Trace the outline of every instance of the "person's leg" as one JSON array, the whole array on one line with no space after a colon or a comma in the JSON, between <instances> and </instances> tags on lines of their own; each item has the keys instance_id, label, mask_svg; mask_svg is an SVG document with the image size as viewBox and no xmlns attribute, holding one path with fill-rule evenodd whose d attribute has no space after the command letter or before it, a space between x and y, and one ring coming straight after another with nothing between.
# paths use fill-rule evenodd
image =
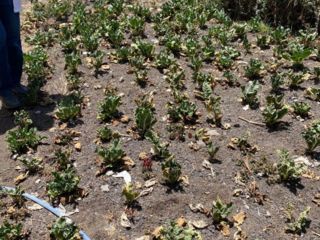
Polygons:
<instances>
[{"instance_id":1,"label":"person's leg","mask_svg":"<svg viewBox=\"0 0 320 240\"><path fill-rule=\"evenodd\" d=\"M2 6L1 15L1 19L5 30L7 35L7 47L9 63L11 75L11 87L15 87L20 85L21 75L22 75L23 59L23 55L21 43L20 32L20 18L19 13L14 13L12 4L7 6Z\"/></svg>"},{"instance_id":2,"label":"person's leg","mask_svg":"<svg viewBox=\"0 0 320 240\"><path fill-rule=\"evenodd\" d=\"M10 68L8 55L7 46L7 35L4 27L1 20L0 21L0 91L3 90L10 88L10 84L12 83Z\"/></svg>"}]
</instances>

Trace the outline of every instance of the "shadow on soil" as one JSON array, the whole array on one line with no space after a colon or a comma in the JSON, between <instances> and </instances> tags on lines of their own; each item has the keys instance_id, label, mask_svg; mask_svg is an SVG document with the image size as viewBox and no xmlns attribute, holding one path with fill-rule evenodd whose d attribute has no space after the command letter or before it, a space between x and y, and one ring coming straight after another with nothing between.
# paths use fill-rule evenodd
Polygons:
<instances>
[{"instance_id":1,"label":"shadow on soil","mask_svg":"<svg viewBox=\"0 0 320 240\"><path fill-rule=\"evenodd\" d=\"M28 107L22 108L27 111L28 111L35 127L40 131L44 131L50 129L54 124L54 120L52 116L53 112L55 109L55 102L56 102L63 96L61 95L51 95L50 97L53 101L53 103L49 105L45 106L38 106ZM14 120L14 110L7 110L1 107L0 112L0 135L6 134L5 133L9 130L10 130L15 127Z\"/></svg>"}]
</instances>

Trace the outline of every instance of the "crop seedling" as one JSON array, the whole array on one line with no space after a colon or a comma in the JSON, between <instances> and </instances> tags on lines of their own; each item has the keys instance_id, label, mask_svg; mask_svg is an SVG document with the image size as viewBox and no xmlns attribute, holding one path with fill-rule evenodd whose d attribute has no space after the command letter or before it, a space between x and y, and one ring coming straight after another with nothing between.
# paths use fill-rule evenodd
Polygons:
<instances>
[{"instance_id":1,"label":"crop seedling","mask_svg":"<svg viewBox=\"0 0 320 240\"><path fill-rule=\"evenodd\" d=\"M107 142L111 140L115 137L118 137L114 135L118 135L114 133L113 132L110 128L106 127L108 126L104 126L100 128L97 131L97 135L99 139L103 142Z\"/></svg>"},{"instance_id":2,"label":"crop seedling","mask_svg":"<svg viewBox=\"0 0 320 240\"><path fill-rule=\"evenodd\" d=\"M154 114L154 109L152 105L142 101L141 103L138 103L138 106L136 110L135 111L135 119L136 127L141 137L144 138L148 132L152 130L153 127L157 120Z\"/></svg>"},{"instance_id":3,"label":"crop seedling","mask_svg":"<svg viewBox=\"0 0 320 240\"><path fill-rule=\"evenodd\" d=\"M59 150L55 151L54 157L55 161L58 165L58 169L61 170L65 170L70 167L72 167L72 163L70 159L71 153L70 149L65 151L61 149L57 149Z\"/></svg>"},{"instance_id":4,"label":"crop seedling","mask_svg":"<svg viewBox=\"0 0 320 240\"><path fill-rule=\"evenodd\" d=\"M171 51L174 55L179 55L179 54L181 50L181 45L182 45L180 36L176 35L168 35L164 40L165 45L167 49Z\"/></svg>"},{"instance_id":5,"label":"crop seedling","mask_svg":"<svg viewBox=\"0 0 320 240\"><path fill-rule=\"evenodd\" d=\"M0 224L0 239L7 240L26 240L27 238L27 237L22 231L22 224L12 224L5 220L1 226Z\"/></svg>"},{"instance_id":6,"label":"crop seedling","mask_svg":"<svg viewBox=\"0 0 320 240\"><path fill-rule=\"evenodd\" d=\"M304 102L296 102L292 105L294 112L294 113L303 118L306 118L310 116L310 113L311 107L308 103Z\"/></svg>"},{"instance_id":7,"label":"crop seedling","mask_svg":"<svg viewBox=\"0 0 320 240\"><path fill-rule=\"evenodd\" d=\"M51 200L55 200L60 197L69 196L77 192L78 188L78 185L80 181L80 177L76 175L75 171L71 166L63 171L59 172L52 172L53 178L53 180L49 181L47 184L47 193Z\"/></svg>"},{"instance_id":8,"label":"crop seedling","mask_svg":"<svg viewBox=\"0 0 320 240\"><path fill-rule=\"evenodd\" d=\"M191 102L186 98L183 98L178 104L174 104L169 102L167 105L168 109L168 113L170 117L171 120L176 122L177 121L182 120L185 122L193 122L197 117L197 108L195 104Z\"/></svg>"},{"instance_id":9,"label":"crop seedling","mask_svg":"<svg viewBox=\"0 0 320 240\"><path fill-rule=\"evenodd\" d=\"M161 71L170 67L170 65L172 65L174 61L174 56L169 52L165 50L161 50L157 56L156 55L155 61L155 65L157 69L161 70Z\"/></svg>"},{"instance_id":10,"label":"crop seedling","mask_svg":"<svg viewBox=\"0 0 320 240\"><path fill-rule=\"evenodd\" d=\"M12 200L13 205L19 208L23 208L21 207L25 206L26 199L25 198L23 195L25 193L18 185L18 187L12 190L2 190L2 188L0 188L0 196L3 195L9 196Z\"/></svg>"},{"instance_id":11,"label":"crop seedling","mask_svg":"<svg viewBox=\"0 0 320 240\"><path fill-rule=\"evenodd\" d=\"M277 171L281 182L288 182L292 181L293 182L297 181L302 173L303 169L301 165L297 165L290 156L288 151L286 150L279 150L278 153L280 161L277 165Z\"/></svg>"},{"instance_id":12,"label":"crop seedling","mask_svg":"<svg viewBox=\"0 0 320 240\"><path fill-rule=\"evenodd\" d=\"M146 136L147 139L153 144L152 151L153 156L161 160L164 160L170 157L171 155L168 149L169 144L167 143L161 142L160 139L155 132L150 131Z\"/></svg>"},{"instance_id":13,"label":"crop seedling","mask_svg":"<svg viewBox=\"0 0 320 240\"><path fill-rule=\"evenodd\" d=\"M173 186L179 183L180 182L181 170L181 165L175 160L174 156L172 156L169 158L161 165L163 174L165 181L169 186Z\"/></svg>"},{"instance_id":14,"label":"crop seedling","mask_svg":"<svg viewBox=\"0 0 320 240\"><path fill-rule=\"evenodd\" d=\"M169 70L166 75L166 79L170 84L171 88L180 90L184 88L185 71L177 64L174 64L169 67Z\"/></svg>"},{"instance_id":15,"label":"crop seedling","mask_svg":"<svg viewBox=\"0 0 320 240\"><path fill-rule=\"evenodd\" d=\"M24 153L29 149L35 149L41 142L45 137L40 136L35 132L37 132L36 128L31 127L32 121L25 111L19 113L15 113L15 123L19 124L17 129L9 131L6 139L8 143L10 151L13 153L17 153L19 154Z\"/></svg>"},{"instance_id":16,"label":"crop seedling","mask_svg":"<svg viewBox=\"0 0 320 240\"><path fill-rule=\"evenodd\" d=\"M209 158L211 161L216 159L215 158L215 157L220 148L220 147L215 145L213 142L209 142L207 145L208 155L209 153Z\"/></svg>"},{"instance_id":17,"label":"crop seedling","mask_svg":"<svg viewBox=\"0 0 320 240\"><path fill-rule=\"evenodd\" d=\"M133 36L142 36L144 32L145 24L144 20L140 17L136 16L133 16L128 18L128 26L131 31L130 31Z\"/></svg>"},{"instance_id":18,"label":"crop seedling","mask_svg":"<svg viewBox=\"0 0 320 240\"><path fill-rule=\"evenodd\" d=\"M58 218L52 226L50 230L50 236L52 240L81 240L82 238L79 233L80 230L78 228L69 218L61 217L59 218Z\"/></svg>"},{"instance_id":19,"label":"crop seedling","mask_svg":"<svg viewBox=\"0 0 320 240\"><path fill-rule=\"evenodd\" d=\"M125 156L125 152L122 150L120 140L115 138L107 148L103 147L99 147L97 150L98 155L102 158L103 162L102 165L105 167L114 169L118 169L122 166L124 162L123 157Z\"/></svg>"},{"instance_id":20,"label":"crop seedling","mask_svg":"<svg viewBox=\"0 0 320 240\"><path fill-rule=\"evenodd\" d=\"M312 100L316 101L320 101L320 88L309 87L306 91L305 93L306 97Z\"/></svg>"},{"instance_id":21,"label":"crop seedling","mask_svg":"<svg viewBox=\"0 0 320 240\"><path fill-rule=\"evenodd\" d=\"M171 222L165 225L165 226L161 228L160 232L160 236L155 239L158 240L183 240L181 239L188 240L202 240L200 233L191 228L186 226L182 226L178 225L175 221L169 221Z\"/></svg>"},{"instance_id":22,"label":"crop seedling","mask_svg":"<svg viewBox=\"0 0 320 240\"><path fill-rule=\"evenodd\" d=\"M318 36L318 32L316 30L312 29L308 29L304 30L305 29L301 29L300 28L299 33L300 36L298 37L300 41L303 45L311 48L314 43L316 40Z\"/></svg>"},{"instance_id":23,"label":"crop seedling","mask_svg":"<svg viewBox=\"0 0 320 240\"><path fill-rule=\"evenodd\" d=\"M148 79L148 71L145 69L134 69L133 72L135 73L136 81L139 86L143 88L147 85Z\"/></svg>"},{"instance_id":24,"label":"crop seedling","mask_svg":"<svg viewBox=\"0 0 320 240\"><path fill-rule=\"evenodd\" d=\"M104 99L100 105L99 106L99 110L98 119L105 122L109 121L113 118L117 116L119 114L118 109L118 108L121 104L121 97L116 95L114 90L111 89L106 91L106 95Z\"/></svg>"},{"instance_id":25,"label":"crop seedling","mask_svg":"<svg viewBox=\"0 0 320 240\"><path fill-rule=\"evenodd\" d=\"M276 73L271 76L271 82L272 92L276 93L280 92L281 87L284 83L285 82L284 79L284 75L282 74Z\"/></svg>"},{"instance_id":26,"label":"crop seedling","mask_svg":"<svg viewBox=\"0 0 320 240\"><path fill-rule=\"evenodd\" d=\"M286 231L291 233L300 234L303 232L305 232L307 227L309 226L311 221L308 219L308 215L310 212L311 208L309 207L307 207L304 211L300 213L298 218L296 219L295 220L293 216L288 220L290 221L286 229Z\"/></svg>"},{"instance_id":27,"label":"crop seedling","mask_svg":"<svg viewBox=\"0 0 320 240\"><path fill-rule=\"evenodd\" d=\"M312 51L310 48L307 48L303 45L298 43L294 43L294 42L290 44L289 47L288 51L283 54L283 57L288 60L290 60L293 64L293 68L297 69L301 69L303 66L303 61L311 55Z\"/></svg>"},{"instance_id":28,"label":"crop seedling","mask_svg":"<svg viewBox=\"0 0 320 240\"><path fill-rule=\"evenodd\" d=\"M136 200L139 195L139 194L136 190L133 184L131 183L126 183L123 188L122 190L122 194L125 198L126 200L126 204L129 206L131 206Z\"/></svg>"},{"instance_id":29,"label":"crop seedling","mask_svg":"<svg viewBox=\"0 0 320 240\"><path fill-rule=\"evenodd\" d=\"M204 36L203 35L202 39L205 45L202 49L202 57L204 61L209 62L215 57L216 48L214 46L211 40L210 36L206 36L208 35Z\"/></svg>"},{"instance_id":30,"label":"crop seedling","mask_svg":"<svg viewBox=\"0 0 320 240\"><path fill-rule=\"evenodd\" d=\"M316 147L318 147L320 144L320 121L315 121L317 122L312 123L302 134L308 146L307 151L310 152L314 151Z\"/></svg>"},{"instance_id":31,"label":"crop seedling","mask_svg":"<svg viewBox=\"0 0 320 240\"><path fill-rule=\"evenodd\" d=\"M300 86L304 81L303 77L304 75L299 73L295 73L292 71L291 70L288 74L289 82L290 80L289 85L289 87L292 89L298 89Z\"/></svg>"},{"instance_id":32,"label":"crop seedling","mask_svg":"<svg viewBox=\"0 0 320 240\"><path fill-rule=\"evenodd\" d=\"M39 95L39 93L44 84L49 71L48 70L48 62L47 64L48 57L46 53L42 47L37 46L37 47L32 50L24 55L24 70L27 76L28 82L28 86L29 90L25 97L26 102L30 105L34 105L38 103Z\"/></svg>"},{"instance_id":33,"label":"crop seedling","mask_svg":"<svg viewBox=\"0 0 320 240\"><path fill-rule=\"evenodd\" d=\"M93 62L92 63L94 68L94 72L95 76L97 76L101 70L102 64L103 66L104 61L103 61L105 54L103 51L97 50L95 51L91 54L91 55L93 59Z\"/></svg>"},{"instance_id":34,"label":"crop seedling","mask_svg":"<svg viewBox=\"0 0 320 240\"><path fill-rule=\"evenodd\" d=\"M231 71L227 70L228 71L224 71L223 76L226 80L227 84L232 87L234 86L238 86L239 84L236 77Z\"/></svg>"},{"instance_id":35,"label":"crop seedling","mask_svg":"<svg viewBox=\"0 0 320 240\"><path fill-rule=\"evenodd\" d=\"M191 55L190 63L191 61L191 65L190 65L193 71L195 72L199 72L203 64L203 60L201 56L199 55L193 55L192 57Z\"/></svg>"},{"instance_id":36,"label":"crop seedling","mask_svg":"<svg viewBox=\"0 0 320 240\"><path fill-rule=\"evenodd\" d=\"M264 118L264 120L267 126L271 128L275 126L281 118L282 119L288 112L288 107L284 105L283 106L282 100L283 96L279 95L280 96L269 96L267 99L268 104L264 110L263 110L262 114Z\"/></svg>"},{"instance_id":37,"label":"crop seedling","mask_svg":"<svg viewBox=\"0 0 320 240\"><path fill-rule=\"evenodd\" d=\"M257 46L261 47L259 48L263 50L264 50L269 48L270 46L269 47L271 39L270 38L268 35L260 35L262 36L257 36Z\"/></svg>"},{"instance_id":38,"label":"crop seedling","mask_svg":"<svg viewBox=\"0 0 320 240\"><path fill-rule=\"evenodd\" d=\"M229 214L230 214L232 210L232 205L234 204L230 203L226 204L222 202L220 198L218 197L216 201L213 202L212 211L212 216L214 223L219 223L227 218Z\"/></svg>"},{"instance_id":39,"label":"crop seedling","mask_svg":"<svg viewBox=\"0 0 320 240\"><path fill-rule=\"evenodd\" d=\"M247 104L252 108L256 108L259 104L257 95L260 88L260 86L258 82L256 81L251 81L246 85L248 86L242 86L241 88L243 96L242 95L242 100L243 104Z\"/></svg>"},{"instance_id":40,"label":"crop seedling","mask_svg":"<svg viewBox=\"0 0 320 240\"><path fill-rule=\"evenodd\" d=\"M80 92L74 92L64 97L63 98L58 104L56 113L56 117L63 122L67 122L72 120L76 120L77 117L81 115L81 106L83 97L82 97Z\"/></svg>"},{"instance_id":41,"label":"crop seedling","mask_svg":"<svg viewBox=\"0 0 320 240\"><path fill-rule=\"evenodd\" d=\"M152 59L153 57L155 48L153 44L152 43L140 40L139 40L130 46L133 48L133 52L141 55L148 59Z\"/></svg>"},{"instance_id":42,"label":"crop seedling","mask_svg":"<svg viewBox=\"0 0 320 240\"><path fill-rule=\"evenodd\" d=\"M121 47L116 49L115 55L119 63L124 63L128 62L131 55L131 49L129 47L123 46Z\"/></svg>"},{"instance_id":43,"label":"crop seedling","mask_svg":"<svg viewBox=\"0 0 320 240\"><path fill-rule=\"evenodd\" d=\"M81 65L82 61L81 63L80 53L78 52L72 51L74 52L69 53L65 55L65 69L67 70L68 74L72 75L76 75L78 72L78 67Z\"/></svg>"},{"instance_id":44,"label":"crop seedling","mask_svg":"<svg viewBox=\"0 0 320 240\"><path fill-rule=\"evenodd\" d=\"M245 68L245 76L250 79L252 80L253 79L259 78L261 75L261 71L263 68L262 62L260 60L256 59L250 59L249 65Z\"/></svg>"},{"instance_id":45,"label":"crop seedling","mask_svg":"<svg viewBox=\"0 0 320 240\"><path fill-rule=\"evenodd\" d=\"M79 74L71 75L73 74L67 74L66 79L68 92L69 91L79 90L80 86L82 82L80 78Z\"/></svg>"},{"instance_id":46,"label":"crop seedling","mask_svg":"<svg viewBox=\"0 0 320 240\"><path fill-rule=\"evenodd\" d=\"M282 46L286 45L287 43L287 38L289 34L289 29L287 29L282 26L279 26L271 32L271 39L272 43Z\"/></svg>"},{"instance_id":47,"label":"crop seedling","mask_svg":"<svg viewBox=\"0 0 320 240\"><path fill-rule=\"evenodd\" d=\"M24 166L29 174L34 174L42 170L43 168L41 159L40 159L33 157L29 157L23 156L19 158L18 159Z\"/></svg>"},{"instance_id":48,"label":"crop seedling","mask_svg":"<svg viewBox=\"0 0 320 240\"><path fill-rule=\"evenodd\" d=\"M131 9L134 14L142 18L146 21L150 21L151 19L151 12L149 8L141 6L142 5L136 4L134 5L133 5Z\"/></svg>"},{"instance_id":49,"label":"crop seedling","mask_svg":"<svg viewBox=\"0 0 320 240\"><path fill-rule=\"evenodd\" d=\"M211 120L211 118L216 126L221 126L222 118L223 116L221 108L221 97L210 96L208 100L205 103L206 108L209 113L208 120ZM213 116L210 115L212 114Z\"/></svg>"}]
</instances>

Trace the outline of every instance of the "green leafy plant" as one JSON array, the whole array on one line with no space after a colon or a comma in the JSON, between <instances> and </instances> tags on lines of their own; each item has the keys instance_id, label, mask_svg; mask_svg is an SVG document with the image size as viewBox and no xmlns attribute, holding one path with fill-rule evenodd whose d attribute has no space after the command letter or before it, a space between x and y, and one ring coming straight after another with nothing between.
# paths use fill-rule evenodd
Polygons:
<instances>
[{"instance_id":1,"label":"green leafy plant","mask_svg":"<svg viewBox=\"0 0 320 240\"><path fill-rule=\"evenodd\" d=\"M296 114L301 117L305 118L311 115L310 114L311 107L308 103L304 102L295 102L292 106L295 114Z\"/></svg>"},{"instance_id":2,"label":"green leafy plant","mask_svg":"<svg viewBox=\"0 0 320 240\"><path fill-rule=\"evenodd\" d=\"M32 119L30 117L29 113L27 111L23 110L19 111L14 112L14 123L17 125L22 128L26 128L30 127L33 123Z\"/></svg>"},{"instance_id":3,"label":"green leafy plant","mask_svg":"<svg viewBox=\"0 0 320 240\"><path fill-rule=\"evenodd\" d=\"M141 17L135 16L131 16L133 17L129 17L128 22L128 26L130 29L133 36L139 36L143 35L145 26L144 18L143 20Z\"/></svg>"},{"instance_id":4,"label":"green leafy plant","mask_svg":"<svg viewBox=\"0 0 320 240\"><path fill-rule=\"evenodd\" d=\"M116 139L111 142L111 143L107 148L103 147L99 147L97 150L98 155L102 158L103 162L102 165L108 168L116 169L120 168L123 164L124 162L123 157L125 156L125 152L123 151L121 147L121 143L119 139Z\"/></svg>"},{"instance_id":5,"label":"green leafy plant","mask_svg":"<svg viewBox=\"0 0 320 240\"><path fill-rule=\"evenodd\" d=\"M99 110L98 119L102 120L103 121L109 121L114 117L118 115L118 108L121 104L121 97L116 95L114 90L111 90L106 92L106 95L104 99L100 105L99 106Z\"/></svg>"},{"instance_id":6,"label":"green leafy plant","mask_svg":"<svg viewBox=\"0 0 320 240\"><path fill-rule=\"evenodd\" d=\"M271 128L275 126L281 118L282 119L288 112L288 107L283 104L282 101L283 96L281 95L277 95L279 96L269 96L269 98L267 98L267 104L268 104L264 110L263 110L262 114L264 118L264 120L267 126Z\"/></svg>"},{"instance_id":7,"label":"green leafy plant","mask_svg":"<svg viewBox=\"0 0 320 240\"><path fill-rule=\"evenodd\" d=\"M308 98L315 101L320 101L320 88L308 87L310 88L307 88L305 93L307 98Z\"/></svg>"},{"instance_id":8,"label":"green leafy plant","mask_svg":"<svg viewBox=\"0 0 320 240\"><path fill-rule=\"evenodd\" d=\"M59 172L52 172L53 178L52 180L47 183L47 193L50 198L50 199L54 200L60 197L64 196L68 196L73 194L77 192L78 188L78 185L80 181L80 177L76 175L75 171L71 166L63 171Z\"/></svg>"},{"instance_id":9,"label":"green leafy plant","mask_svg":"<svg viewBox=\"0 0 320 240\"><path fill-rule=\"evenodd\" d=\"M286 231L291 233L300 234L303 232L305 232L306 229L309 225L311 221L308 219L308 215L310 212L311 208L309 207L307 207L304 211L300 213L298 218L296 220L292 215L289 220L290 221L286 229Z\"/></svg>"},{"instance_id":10,"label":"green leafy plant","mask_svg":"<svg viewBox=\"0 0 320 240\"><path fill-rule=\"evenodd\" d=\"M166 160L161 166L162 168L162 172L166 183L171 186L178 184L180 182L181 170L181 166L174 158L174 156L172 156Z\"/></svg>"},{"instance_id":11,"label":"green leafy plant","mask_svg":"<svg viewBox=\"0 0 320 240\"><path fill-rule=\"evenodd\" d=\"M152 152L153 156L161 160L164 160L170 157L171 155L168 149L169 144L164 142L161 142L159 137L155 132L151 131L146 135L146 137L147 139L152 142L153 146L152 148Z\"/></svg>"},{"instance_id":12,"label":"green leafy plant","mask_svg":"<svg viewBox=\"0 0 320 240\"><path fill-rule=\"evenodd\" d=\"M263 68L262 62L260 60L256 59L250 59L249 65L245 68L245 76L250 79L252 79L259 78L261 75L261 71Z\"/></svg>"},{"instance_id":13,"label":"green leafy plant","mask_svg":"<svg viewBox=\"0 0 320 240\"><path fill-rule=\"evenodd\" d=\"M264 34L262 35L258 35L257 38L257 46L261 47L259 48L262 49L268 49L270 46L269 47L271 39L270 36Z\"/></svg>"},{"instance_id":14,"label":"green leafy plant","mask_svg":"<svg viewBox=\"0 0 320 240\"><path fill-rule=\"evenodd\" d=\"M133 52L141 55L148 59L152 59L154 54L155 47L152 43L140 40L139 40L132 44Z\"/></svg>"},{"instance_id":15,"label":"green leafy plant","mask_svg":"<svg viewBox=\"0 0 320 240\"><path fill-rule=\"evenodd\" d=\"M283 57L288 60L292 61L294 69L295 68L301 68L303 65L303 61L311 55L312 51L310 48L306 48L304 45L297 43L293 42L293 43L289 45L289 47L288 51L283 54Z\"/></svg>"},{"instance_id":16,"label":"green leafy plant","mask_svg":"<svg viewBox=\"0 0 320 240\"><path fill-rule=\"evenodd\" d=\"M43 169L42 160L34 157L29 157L23 156L17 159L23 164L23 165L28 172L30 174L34 174L42 170Z\"/></svg>"},{"instance_id":17,"label":"green leafy plant","mask_svg":"<svg viewBox=\"0 0 320 240\"><path fill-rule=\"evenodd\" d=\"M232 210L232 205L234 204L230 203L226 204L222 202L220 198L218 197L216 201L213 202L212 210L212 216L213 220L215 223L219 223L227 218L229 214L230 214Z\"/></svg>"},{"instance_id":18,"label":"green leafy plant","mask_svg":"<svg viewBox=\"0 0 320 240\"><path fill-rule=\"evenodd\" d=\"M283 74L276 73L271 76L271 82L272 92L276 93L280 91L281 87L284 83L284 74Z\"/></svg>"},{"instance_id":19,"label":"green leafy plant","mask_svg":"<svg viewBox=\"0 0 320 240\"><path fill-rule=\"evenodd\" d=\"M310 152L314 151L316 147L320 145L320 121L315 121L317 122L312 123L302 134L308 146L307 151Z\"/></svg>"},{"instance_id":20,"label":"green leafy plant","mask_svg":"<svg viewBox=\"0 0 320 240\"><path fill-rule=\"evenodd\" d=\"M115 137L117 137L117 134L113 133L113 132L109 127L105 126L102 127L97 130L97 135L99 139L103 142L107 142L111 140Z\"/></svg>"},{"instance_id":21,"label":"green leafy plant","mask_svg":"<svg viewBox=\"0 0 320 240\"><path fill-rule=\"evenodd\" d=\"M169 115L171 120L174 121L184 120L186 122L190 122L194 121L197 116L196 111L197 113L197 108L195 104L190 102L188 99L183 99L180 103L176 104L170 103L170 101L167 105L168 109L168 113Z\"/></svg>"},{"instance_id":22,"label":"green leafy plant","mask_svg":"<svg viewBox=\"0 0 320 240\"><path fill-rule=\"evenodd\" d=\"M165 50L163 50L156 56L155 61L155 66L160 70L162 70L170 67L171 63L172 65L174 61L174 56L167 51Z\"/></svg>"},{"instance_id":23,"label":"green leafy plant","mask_svg":"<svg viewBox=\"0 0 320 240\"><path fill-rule=\"evenodd\" d=\"M208 118L209 120L212 119L215 125L220 126L221 126L222 118L223 116L221 106L221 97L217 96L218 97L212 96L210 96L206 102L205 100L205 105L208 112L209 113Z\"/></svg>"},{"instance_id":24,"label":"green leafy plant","mask_svg":"<svg viewBox=\"0 0 320 240\"><path fill-rule=\"evenodd\" d=\"M5 220L1 226L0 224L0 239L7 240L25 240L28 238L22 232L22 224L12 224Z\"/></svg>"},{"instance_id":25,"label":"green leafy plant","mask_svg":"<svg viewBox=\"0 0 320 240\"><path fill-rule=\"evenodd\" d=\"M220 147L215 145L213 142L209 142L207 145L207 148L210 160L215 160L215 157L220 148Z\"/></svg>"},{"instance_id":26,"label":"green leafy plant","mask_svg":"<svg viewBox=\"0 0 320 240\"><path fill-rule=\"evenodd\" d=\"M160 236L156 237L157 240L202 240L202 238L199 232L196 231L191 228L182 226L180 226L174 221L172 221L160 229Z\"/></svg>"},{"instance_id":27,"label":"green leafy plant","mask_svg":"<svg viewBox=\"0 0 320 240\"><path fill-rule=\"evenodd\" d=\"M52 240L80 240L82 239L79 233L80 230L79 229L70 219L63 217L59 217L52 226L50 230L50 236Z\"/></svg>"},{"instance_id":28,"label":"green leafy plant","mask_svg":"<svg viewBox=\"0 0 320 240\"><path fill-rule=\"evenodd\" d=\"M139 104L135 112L135 121L137 129L141 137L144 138L146 134L150 131L156 122L157 121L154 115L154 110L152 106L145 104Z\"/></svg>"},{"instance_id":29,"label":"green leafy plant","mask_svg":"<svg viewBox=\"0 0 320 240\"><path fill-rule=\"evenodd\" d=\"M54 159L55 161L58 165L58 169L60 170L64 170L70 168L68 167L72 167L72 163L70 159L71 153L71 151L69 150L65 150L59 149L55 151L54 155Z\"/></svg>"},{"instance_id":30,"label":"green leafy plant","mask_svg":"<svg viewBox=\"0 0 320 240\"><path fill-rule=\"evenodd\" d=\"M18 112L16 113L15 114L15 123L18 123L19 125L17 129L9 131L6 140L8 142L9 148L12 153L17 153L19 154L24 153L29 149L33 149L37 147L45 137L44 137L37 135L37 131L36 128L31 127L32 121L26 112Z\"/></svg>"},{"instance_id":31,"label":"green leafy plant","mask_svg":"<svg viewBox=\"0 0 320 240\"><path fill-rule=\"evenodd\" d=\"M297 165L290 156L288 151L283 149L284 150L279 150L278 153L280 161L277 165L277 171L279 175L280 179L278 179L282 182L287 182L294 181L298 180L300 176L302 173L303 169L301 165Z\"/></svg>"},{"instance_id":32,"label":"green leafy plant","mask_svg":"<svg viewBox=\"0 0 320 240\"><path fill-rule=\"evenodd\" d=\"M243 104L247 104L252 108L256 108L258 105L258 96L257 98L258 91L260 88L260 86L258 82L256 81L251 81L246 85L248 86L242 86L241 88L243 96L242 99Z\"/></svg>"},{"instance_id":33,"label":"green leafy plant","mask_svg":"<svg viewBox=\"0 0 320 240\"><path fill-rule=\"evenodd\" d=\"M126 184L125 184L122 190L122 195L124 196L126 200L126 204L130 206L131 205L134 203L139 195L139 194L135 189L134 185L132 183L128 183Z\"/></svg>"},{"instance_id":34,"label":"green leafy plant","mask_svg":"<svg viewBox=\"0 0 320 240\"><path fill-rule=\"evenodd\" d=\"M56 113L56 117L60 120L64 122L66 122L72 120L76 120L77 117L80 116L81 112L81 107L83 96L82 98L81 93L77 92L74 92L64 97L63 98L58 104Z\"/></svg>"},{"instance_id":35,"label":"green leafy plant","mask_svg":"<svg viewBox=\"0 0 320 240\"><path fill-rule=\"evenodd\" d=\"M78 73L78 67L82 64L80 54L78 51L74 51L70 53L67 53L65 56L65 69L67 70L68 74L75 75Z\"/></svg>"},{"instance_id":36,"label":"green leafy plant","mask_svg":"<svg viewBox=\"0 0 320 240\"><path fill-rule=\"evenodd\" d=\"M290 82L289 83L289 87L293 89L298 89L300 86L304 81L303 76L305 75L298 73L299 74L292 72L294 71L290 71L288 74L288 78Z\"/></svg>"},{"instance_id":37,"label":"green leafy plant","mask_svg":"<svg viewBox=\"0 0 320 240\"><path fill-rule=\"evenodd\" d=\"M12 204L17 207L20 208L24 207L25 205L26 200L24 196L25 191L20 187L19 186L12 190L8 190L0 188L0 196L5 195L5 196L9 196L12 200Z\"/></svg>"}]
</instances>

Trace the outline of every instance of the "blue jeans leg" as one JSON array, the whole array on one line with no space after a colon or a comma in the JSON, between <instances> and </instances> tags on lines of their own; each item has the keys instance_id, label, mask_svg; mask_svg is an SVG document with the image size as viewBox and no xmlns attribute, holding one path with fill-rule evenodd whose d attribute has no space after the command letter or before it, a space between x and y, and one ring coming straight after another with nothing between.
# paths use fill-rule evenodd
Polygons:
<instances>
[{"instance_id":1,"label":"blue jeans leg","mask_svg":"<svg viewBox=\"0 0 320 240\"><path fill-rule=\"evenodd\" d=\"M20 84L21 77L22 73L23 63L23 55L21 43L20 32L20 18L19 13L14 13L12 4L7 6L1 6L0 13L0 20L2 23L6 33L6 41L8 61L9 69L11 77L10 81L9 88L14 87Z\"/></svg>"},{"instance_id":2,"label":"blue jeans leg","mask_svg":"<svg viewBox=\"0 0 320 240\"><path fill-rule=\"evenodd\" d=\"M7 46L7 35L4 27L1 21L0 22L0 91L3 90L10 88L10 86L12 82L11 72L10 68L9 61Z\"/></svg>"}]
</instances>

